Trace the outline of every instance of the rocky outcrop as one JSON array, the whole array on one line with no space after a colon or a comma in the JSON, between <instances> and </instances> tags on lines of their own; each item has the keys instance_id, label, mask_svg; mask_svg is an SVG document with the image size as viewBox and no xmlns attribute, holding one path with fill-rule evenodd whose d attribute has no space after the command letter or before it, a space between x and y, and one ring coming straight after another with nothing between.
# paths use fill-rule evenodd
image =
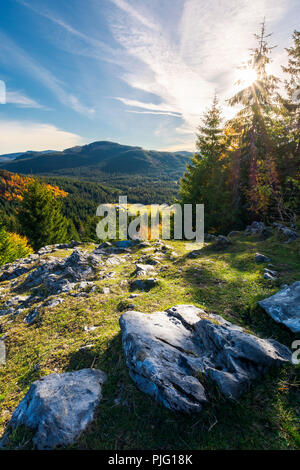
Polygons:
<instances>
[{"instance_id":1,"label":"rocky outcrop","mask_svg":"<svg viewBox=\"0 0 300 470\"><path fill-rule=\"evenodd\" d=\"M165 312L157 312L150 315L135 311L128 311L121 316L120 321L123 348L130 375L140 390L150 395L170 409L187 413L199 412L208 400L207 383L213 382L227 398L236 399L248 389L253 380L267 371L269 367L290 361L291 354L288 348L273 340L268 341L246 333L239 327L216 315L206 314L203 310L191 305L178 305Z\"/></svg>"},{"instance_id":2,"label":"rocky outcrop","mask_svg":"<svg viewBox=\"0 0 300 470\"><path fill-rule=\"evenodd\" d=\"M0 282L8 280L12 280L32 270L36 262L39 258L39 255L35 254L30 254L27 258L23 258L18 260L13 263L9 263L0 267Z\"/></svg>"},{"instance_id":3,"label":"rocky outcrop","mask_svg":"<svg viewBox=\"0 0 300 470\"><path fill-rule=\"evenodd\" d=\"M293 332L298 333L300 332L300 280L291 285L285 287L274 295L264 300L258 302L261 307L278 323L284 324L288 328Z\"/></svg>"},{"instance_id":4,"label":"rocky outcrop","mask_svg":"<svg viewBox=\"0 0 300 470\"><path fill-rule=\"evenodd\" d=\"M102 396L101 388L106 379L106 373L93 369L83 369L78 371L61 374L51 374L33 383L25 396L13 414L9 426L9 431L22 425L34 431L33 443L36 448L42 450L53 449L59 446L68 446L73 443L93 420L96 408ZM8 434L3 440L5 445Z\"/></svg>"},{"instance_id":5,"label":"rocky outcrop","mask_svg":"<svg viewBox=\"0 0 300 470\"><path fill-rule=\"evenodd\" d=\"M20 287L25 289L36 287L44 284L49 293L54 294L58 294L64 292L68 292L73 289L76 283L93 277L97 265L102 264L102 257L95 254L91 254L74 250L72 254L63 260L52 257L42 261L38 267L30 272L26 279Z\"/></svg>"}]
</instances>

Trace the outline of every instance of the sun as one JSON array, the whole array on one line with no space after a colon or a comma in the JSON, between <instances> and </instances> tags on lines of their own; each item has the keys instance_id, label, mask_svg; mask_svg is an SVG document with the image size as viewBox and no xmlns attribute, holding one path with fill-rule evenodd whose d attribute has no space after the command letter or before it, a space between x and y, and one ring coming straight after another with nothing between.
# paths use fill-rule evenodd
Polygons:
<instances>
[{"instance_id":1,"label":"sun","mask_svg":"<svg viewBox=\"0 0 300 470\"><path fill-rule=\"evenodd\" d=\"M238 79L239 85L243 87L244 88L246 88L250 86L258 79L256 71L252 68L247 68L249 67L242 69L241 68L238 72Z\"/></svg>"}]
</instances>

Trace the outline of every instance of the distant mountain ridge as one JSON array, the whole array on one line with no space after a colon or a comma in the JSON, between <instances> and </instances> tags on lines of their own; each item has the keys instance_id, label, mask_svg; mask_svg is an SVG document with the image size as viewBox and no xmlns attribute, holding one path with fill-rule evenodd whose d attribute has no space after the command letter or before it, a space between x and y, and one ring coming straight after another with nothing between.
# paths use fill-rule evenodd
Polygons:
<instances>
[{"instance_id":1,"label":"distant mountain ridge","mask_svg":"<svg viewBox=\"0 0 300 470\"><path fill-rule=\"evenodd\" d=\"M32 152L32 151L21 154L17 154L0 156L0 169L5 169L9 171L25 174L47 174L84 177L95 176L100 173L104 173L138 175L144 174L163 175L173 177L178 177L182 175L189 160L192 153L184 151L180 152L170 152L150 150L146 150L141 147L124 145L107 141L100 141L81 146L78 146L61 151ZM6 157L6 161L1 160L2 157Z\"/></svg>"},{"instance_id":2,"label":"distant mountain ridge","mask_svg":"<svg viewBox=\"0 0 300 470\"><path fill-rule=\"evenodd\" d=\"M0 163L7 161L15 160L17 158L24 155L31 156L38 154L42 154L53 153L53 150L49 150L45 151L35 151L19 152L15 153L7 154L0 155Z\"/></svg>"}]
</instances>

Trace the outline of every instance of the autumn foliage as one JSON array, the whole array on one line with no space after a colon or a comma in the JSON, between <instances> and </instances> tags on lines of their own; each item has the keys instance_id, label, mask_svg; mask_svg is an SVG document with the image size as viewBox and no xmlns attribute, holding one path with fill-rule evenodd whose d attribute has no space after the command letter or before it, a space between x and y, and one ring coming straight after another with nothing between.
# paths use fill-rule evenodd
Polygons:
<instances>
[{"instance_id":1,"label":"autumn foliage","mask_svg":"<svg viewBox=\"0 0 300 470\"><path fill-rule=\"evenodd\" d=\"M11 173L2 169L0 172L0 197L7 201L22 201L23 199L24 192L33 181L33 177L22 176L18 174ZM55 197L65 197L69 194L59 188L59 187L46 184L44 185L53 193Z\"/></svg>"},{"instance_id":2,"label":"autumn foliage","mask_svg":"<svg viewBox=\"0 0 300 470\"><path fill-rule=\"evenodd\" d=\"M10 233L2 228L0 231L0 266L7 263L10 263L20 258L28 256L29 254L34 252L29 245L28 239L25 237L15 233Z\"/></svg>"}]
</instances>

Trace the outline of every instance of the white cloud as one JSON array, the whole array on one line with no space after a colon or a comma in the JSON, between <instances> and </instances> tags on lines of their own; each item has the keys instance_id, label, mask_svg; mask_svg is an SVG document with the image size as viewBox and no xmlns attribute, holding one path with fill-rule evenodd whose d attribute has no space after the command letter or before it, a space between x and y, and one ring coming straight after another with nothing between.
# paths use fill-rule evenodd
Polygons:
<instances>
[{"instance_id":1,"label":"white cloud","mask_svg":"<svg viewBox=\"0 0 300 470\"><path fill-rule=\"evenodd\" d=\"M0 120L0 154L21 152L29 150L41 151L44 150L61 150L78 145L82 145L83 142L80 136L60 129L53 125L34 122L12 121Z\"/></svg>"}]
</instances>

